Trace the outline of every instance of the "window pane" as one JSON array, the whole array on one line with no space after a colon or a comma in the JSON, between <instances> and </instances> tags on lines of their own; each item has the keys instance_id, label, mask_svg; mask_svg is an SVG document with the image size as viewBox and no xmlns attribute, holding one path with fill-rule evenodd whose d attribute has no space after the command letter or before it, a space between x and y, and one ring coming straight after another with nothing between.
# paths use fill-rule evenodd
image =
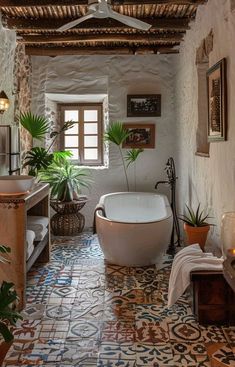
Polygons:
<instances>
[{"instance_id":1,"label":"window pane","mask_svg":"<svg viewBox=\"0 0 235 367\"><path fill-rule=\"evenodd\" d=\"M98 145L98 137L96 136L85 136L84 139L84 146L87 147L97 147Z\"/></svg>"},{"instance_id":2,"label":"window pane","mask_svg":"<svg viewBox=\"0 0 235 367\"><path fill-rule=\"evenodd\" d=\"M78 147L78 136L71 136L67 135L69 136L65 136L65 147Z\"/></svg>"},{"instance_id":3,"label":"window pane","mask_svg":"<svg viewBox=\"0 0 235 367\"><path fill-rule=\"evenodd\" d=\"M67 121L71 120L75 121L79 121L79 111L77 110L65 110L64 113L64 120Z\"/></svg>"},{"instance_id":4,"label":"window pane","mask_svg":"<svg viewBox=\"0 0 235 367\"><path fill-rule=\"evenodd\" d=\"M74 159L78 160L79 159L79 155L78 151L79 153L78 149L71 149L69 148L64 150L68 150L72 153L72 157L69 159Z\"/></svg>"},{"instance_id":5,"label":"window pane","mask_svg":"<svg viewBox=\"0 0 235 367\"><path fill-rule=\"evenodd\" d=\"M98 149L86 149L88 148L84 149L84 156L85 160L97 160L98 158Z\"/></svg>"},{"instance_id":6,"label":"window pane","mask_svg":"<svg viewBox=\"0 0 235 367\"><path fill-rule=\"evenodd\" d=\"M96 110L84 110L84 121L98 121L98 111Z\"/></svg>"},{"instance_id":7,"label":"window pane","mask_svg":"<svg viewBox=\"0 0 235 367\"><path fill-rule=\"evenodd\" d=\"M78 134L78 123L75 123L72 128L69 129L65 131L65 134Z\"/></svg>"},{"instance_id":8,"label":"window pane","mask_svg":"<svg viewBox=\"0 0 235 367\"><path fill-rule=\"evenodd\" d=\"M84 126L84 134L97 134L98 130L98 124L96 123L85 123Z\"/></svg>"}]
</instances>

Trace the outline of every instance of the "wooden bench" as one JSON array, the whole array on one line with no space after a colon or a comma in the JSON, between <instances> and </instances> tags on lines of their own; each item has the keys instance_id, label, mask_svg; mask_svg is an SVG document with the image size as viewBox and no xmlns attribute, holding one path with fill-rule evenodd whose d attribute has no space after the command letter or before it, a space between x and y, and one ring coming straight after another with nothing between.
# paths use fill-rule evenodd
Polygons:
<instances>
[{"instance_id":1,"label":"wooden bench","mask_svg":"<svg viewBox=\"0 0 235 367\"><path fill-rule=\"evenodd\" d=\"M212 324L219 325L223 324L228 325L235 325L235 294L225 279L222 271L192 271L190 276L191 280L192 302L192 306L193 312L197 318L198 322L201 324Z\"/></svg>"}]
</instances>

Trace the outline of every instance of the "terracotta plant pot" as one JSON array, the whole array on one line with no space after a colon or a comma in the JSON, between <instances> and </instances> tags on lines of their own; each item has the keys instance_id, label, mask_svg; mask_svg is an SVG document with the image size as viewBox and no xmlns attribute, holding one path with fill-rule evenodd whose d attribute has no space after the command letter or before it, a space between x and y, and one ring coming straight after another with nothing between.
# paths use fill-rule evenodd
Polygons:
<instances>
[{"instance_id":1,"label":"terracotta plant pot","mask_svg":"<svg viewBox=\"0 0 235 367\"><path fill-rule=\"evenodd\" d=\"M198 227L189 226L188 224L184 223L184 228L186 235L188 244L194 244L198 243L203 251L204 251L204 249L207 237L210 227L210 225L209 225Z\"/></svg>"}]
</instances>

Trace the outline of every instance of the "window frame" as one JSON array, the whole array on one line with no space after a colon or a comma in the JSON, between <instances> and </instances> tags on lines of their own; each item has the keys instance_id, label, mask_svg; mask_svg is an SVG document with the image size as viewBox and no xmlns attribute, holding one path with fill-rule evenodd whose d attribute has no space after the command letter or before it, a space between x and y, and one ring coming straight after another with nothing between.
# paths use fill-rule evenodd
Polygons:
<instances>
[{"instance_id":1,"label":"window frame","mask_svg":"<svg viewBox=\"0 0 235 367\"><path fill-rule=\"evenodd\" d=\"M78 145L79 159L70 159L74 162L80 165L89 166L98 166L103 165L103 138L102 140L103 132L103 103L62 103L58 105L59 110L60 114L60 126L62 126L65 121L64 116L64 110L79 110L79 133L73 135L78 136L78 140L79 144ZM94 121L84 121L84 110L91 110L96 109L98 113L97 126L98 131L97 131L97 138L98 140L97 147L88 147L91 148L97 149L97 153L98 155L97 160L84 160L84 150L85 149L84 142L84 136L92 136L96 135L96 134L84 134L84 123L94 123ZM66 133L61 133L60 143L61 149L65 150L65 139Z\"/></svg>"}]
</instances>

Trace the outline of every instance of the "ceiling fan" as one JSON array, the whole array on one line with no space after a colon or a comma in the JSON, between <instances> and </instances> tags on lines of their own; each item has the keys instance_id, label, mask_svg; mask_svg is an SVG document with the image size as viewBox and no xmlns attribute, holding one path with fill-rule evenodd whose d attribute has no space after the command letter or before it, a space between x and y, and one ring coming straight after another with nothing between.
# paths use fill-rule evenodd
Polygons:
<instances>
[{"instance_id":1,"label":"ceiling fan","mask_svg":"<svg viewBox=\"0 0 235 367\"><path fill-rule=\"evenodd\" d=\"M88 11L86 15L68 23L64 25L57 29L57 31L64 31L68 30L85 21L91 18L103 19L106 18L111 18L116 20L131 27L146 31L150 29L151 25L147 23L132 17L126 16L112 10L110 3L110 0L99 0L95 2L92 0L88 0Z\"/></svg>"}]
</instances>

